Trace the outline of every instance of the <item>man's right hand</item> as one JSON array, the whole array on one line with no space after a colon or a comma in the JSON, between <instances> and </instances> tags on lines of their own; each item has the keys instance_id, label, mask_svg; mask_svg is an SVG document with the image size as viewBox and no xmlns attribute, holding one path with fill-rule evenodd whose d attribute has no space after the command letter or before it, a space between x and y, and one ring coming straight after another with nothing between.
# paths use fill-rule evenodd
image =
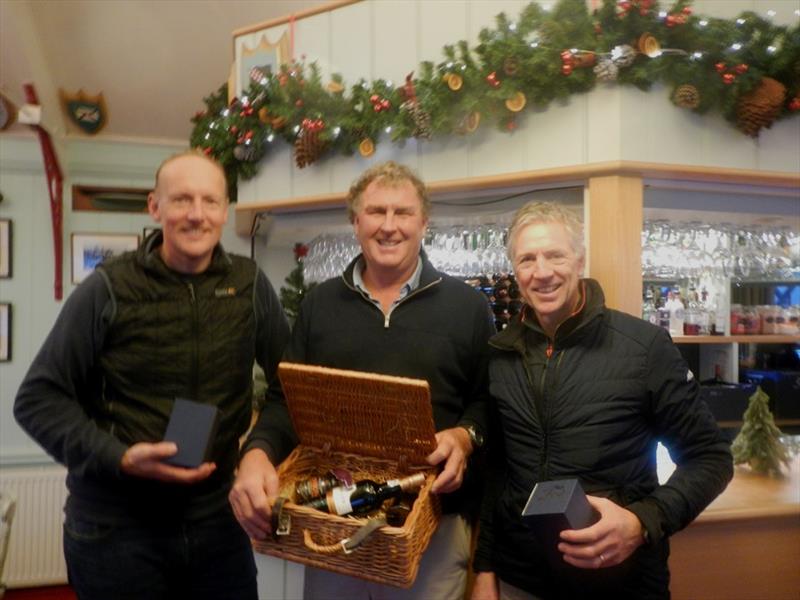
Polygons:
<instances>
[{"instance_id":1,"label":"man's right hand","mask_svg":"<svg viewBox=\"0 0 800 600\"><path fill-rule=\"evenodd\" d=\"M241 459L235 481L229 495L229 499L235 515L240 524L250 537L257 540L262 540L272 533L271 520L271 507L279 492L279 482L277 471L264 451L256 448L249 451Z\"/></svg>"},{"instance_id":2,"label":"man's right hand","mask_svg":"<svg viewBox=\"0 0 800 600\"><path fill-rule=\"evenodd\" d=\"M132 476L174 483L191 484L201 481L209 477L216 468L215 463L204 463L195 468L187 468L166 464L163 460L177 453L177 445L172 442L160 442L154 443L140 442L129 447L123 455L120 466L122 472Z\"/></svg>"},{"instance_id":3,"label":"man's right hand","mask_svg":"<svg viewBox=\"0 0 800 600\"><path fill-rule=\"evenodd\" d=\"M497 578L493 572L479 572L476 576L474 582L471 596L471 600L499 600L499 592Z\"/></svg>"}]
</instances>

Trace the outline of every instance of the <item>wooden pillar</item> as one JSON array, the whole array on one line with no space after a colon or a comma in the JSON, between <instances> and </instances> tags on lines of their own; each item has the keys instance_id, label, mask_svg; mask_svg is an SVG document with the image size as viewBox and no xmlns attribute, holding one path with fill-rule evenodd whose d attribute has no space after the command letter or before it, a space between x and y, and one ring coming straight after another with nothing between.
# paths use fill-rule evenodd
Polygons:
<instances>
[{"instance_id":1,"label":"wooden pillar","mask_svg":"<svg viewBox=\"0 0 800 600\"><path fill-rule=\"evenodd\" d=\"M636 316L641 316L642 277L641 272L641 233L643 226L643 184L641 176L607 176L589 177L588 194L584 204L585 232L587 244L586 275L599 281L605 293L607 306L623 311Z\"/></svg>"}]
</instances>

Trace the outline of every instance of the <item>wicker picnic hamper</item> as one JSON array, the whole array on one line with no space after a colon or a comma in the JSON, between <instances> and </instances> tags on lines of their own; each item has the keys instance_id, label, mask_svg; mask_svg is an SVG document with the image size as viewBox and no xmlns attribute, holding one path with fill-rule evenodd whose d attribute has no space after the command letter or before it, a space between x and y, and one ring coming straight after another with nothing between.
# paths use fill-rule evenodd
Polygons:
<instances>
[{"instance_id":1,"label":"wicker picnic hamper","mask_svg":"<svg viewBox=\"0 0 800 600\"><path fill-rule=\"evenodd\" d=\"M429 492L436 474L424 460L436 447L429 388L425 381L376 374L281 362L279 375L300 444L278 468L282 495L288 498L282 510L291 520L288 534L254 542L254 548L259 552L348 575L400 587L410 587L416 577L421 556L438 524L440 513L438 498ZM402 527L383 526L376 530L360 546L345 554L340 542L351 537L366 523L366 519L333 515L293 503L296 482L335 468L345 468L351 472L354 480L367 479L382 481L422 471L427 473L426 481Z\"/></svg>"}]
</instances>

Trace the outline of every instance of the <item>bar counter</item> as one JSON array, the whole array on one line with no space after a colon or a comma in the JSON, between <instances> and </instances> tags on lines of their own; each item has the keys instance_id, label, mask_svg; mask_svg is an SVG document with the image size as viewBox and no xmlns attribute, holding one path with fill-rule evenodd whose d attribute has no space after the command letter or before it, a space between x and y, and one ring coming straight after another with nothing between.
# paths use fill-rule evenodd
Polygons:
<instances>
[{"instance_id":1,"label":"bar counter","mask_svg":"<svg viewBox=\"0 0 800 600\"><path fill-rule=\"evenodd\" d=\"M672 573L671 587L673 600L798 600L800 596L800 456L794 456L790 468L784 470L785 478L779 479L754 474L745 466L736 466L734 477L726 490L688 527L671 538L670 568Z\"/></svg>"}]
</instances>

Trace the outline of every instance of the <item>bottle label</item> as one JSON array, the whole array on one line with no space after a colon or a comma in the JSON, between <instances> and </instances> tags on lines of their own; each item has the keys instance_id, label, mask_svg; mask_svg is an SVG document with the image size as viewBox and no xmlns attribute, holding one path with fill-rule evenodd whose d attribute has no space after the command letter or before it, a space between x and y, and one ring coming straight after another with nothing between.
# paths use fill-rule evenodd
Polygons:
<instances>
[{"instance_id":1,"label":"bottle label","mask_svg":"<svg viewBox=\"0 0 800 600\"><path fill-rule=\"evenodd\" d=\"M344 487L339 487L331 489L328 499L329 511L339 515L345 515L351 513L353 510L350 499L355 487L346 488Z\"/></svg>"},{"instance_id":2,"label":"bottle label","mask_svg":"<svg viewBox=\"0 0 800 600\"><path fill-rule=\"evenodd\" d=\"M391 479L386 481L385 486L390 487L396 487L400 486L400 480L398 479Z\"/></svg>"}]
</instances>

